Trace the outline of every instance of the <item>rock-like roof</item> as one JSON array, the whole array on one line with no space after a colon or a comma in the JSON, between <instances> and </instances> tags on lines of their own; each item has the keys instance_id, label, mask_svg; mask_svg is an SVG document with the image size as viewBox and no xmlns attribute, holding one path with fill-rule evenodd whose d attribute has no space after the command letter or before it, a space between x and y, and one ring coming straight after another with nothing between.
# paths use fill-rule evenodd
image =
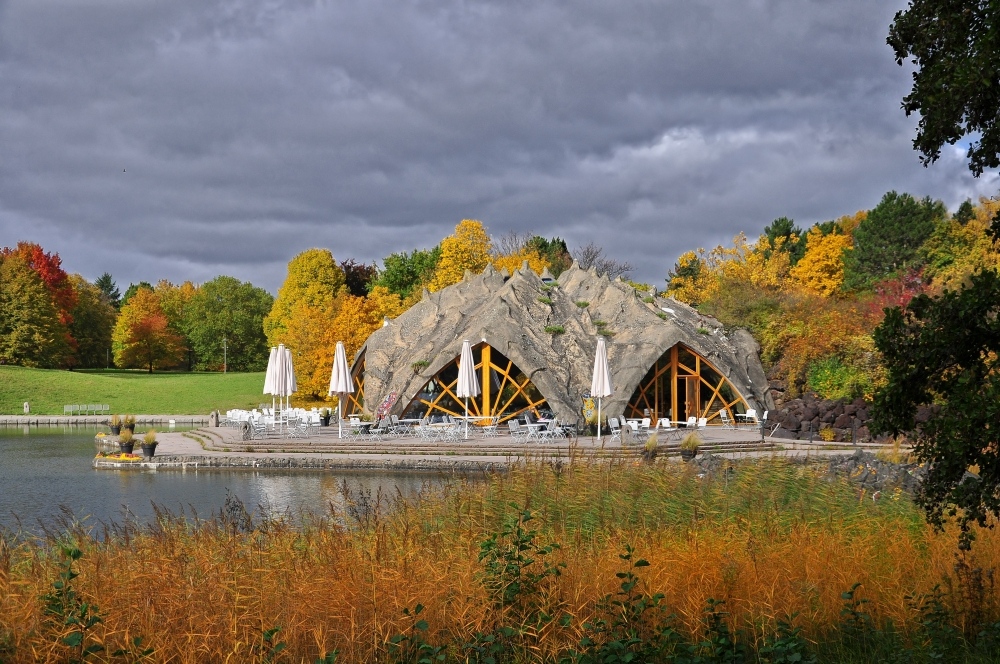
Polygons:
<instances>
[{"instance_id":1,"label":"rock-like roof","mask_svg":"<svg viewBox=\"0 0 1000 664\"><path fill-rule=\"evenodd\" d=\"M715 366L747 400L750 408L773 408L755 339L745 330L726 331L717 320L671 298L651 297L624 282L578 268L576 263L549 286L526 265L511 276L490 267L476 277L467 272L463 281L435 293L424 292L422 301L372 334L355 357L355 365L365 356L365 402L370 409L393 390L399 395L392 412L399 414L428 380L459 355L464 338L475 344L484 341L513 361L542 393L557 418L572 421L579 417L583 393L589 390L600 327L593 321L604 321L614 394L603 401L608 416L620 415L648 370L668 349L681 342ZM565 330L557 335L544 330L559 325ZM428 365L415 374L413 365L424 361Z\"/></svg>"}]
</instances>

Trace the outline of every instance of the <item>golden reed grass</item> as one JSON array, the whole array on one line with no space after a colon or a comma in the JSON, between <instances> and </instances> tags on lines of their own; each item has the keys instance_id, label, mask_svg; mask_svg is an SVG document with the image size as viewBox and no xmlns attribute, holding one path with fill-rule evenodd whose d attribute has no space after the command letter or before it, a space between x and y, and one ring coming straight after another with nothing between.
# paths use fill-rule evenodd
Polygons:
<instances>
[{"instance_id":1,"label":"golden reed grass","mask_svg":"<svg viewBox=\"0 0 1000 664\"><path fill-rule=\"evenodd\" d=\"M813 639L839 622L843 592L859 581L871 616L906 628L916 618L906 598L943 583L957 585L955 534L932 532L904 496L874 501L843 483L826 481L815 468L772 460L706 479L677 464L638 466L627 463L534 464L484 481L457 481L412 503L382 497L300 522L265 518L249 529L230 517L192 524L165 514L152 528L121 527L100 537L67 533L83 551L75 587L106 616L93 635L112 651L140 635L156 661L190 663L263 661L262 631L281 625L277 639L287 644L282 661L309 662L337 648L342 662L385 661L386 641L409 626L401 610L423 603L429 641L442 642L491 628L497 615L483 587L478 544L518 510L532 509L540 541L561 543L555 557L566 564L562 574L546 588L545 603L553 610L576 617L571 627L548 626L537 639L538 654L552 655L577 642L579 626L593 614L597 599L617 589L623 544L630 543L651 565L639 571L645 591L663 593L681 628L697 634L708 598L722 599L735 624L752 630L792 615ZM64 662L66 653L46 619L41 596L50 590L62 563L53 541L7 540L0 547L0 653L9 662ZM988 570L1000 567L1000 533L982 530L967 563ZM985 601L995 609L995 592L990 584Z\"/></svg>"}]
</instances>

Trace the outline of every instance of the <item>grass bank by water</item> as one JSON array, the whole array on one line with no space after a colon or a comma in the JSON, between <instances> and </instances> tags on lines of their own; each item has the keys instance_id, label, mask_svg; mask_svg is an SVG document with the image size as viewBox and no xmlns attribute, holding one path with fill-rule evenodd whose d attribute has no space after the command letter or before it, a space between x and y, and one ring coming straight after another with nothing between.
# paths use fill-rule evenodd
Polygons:
<instances>
[{"instance_id":1,"label":"grass bank by water","mask_svg":"<svg viewBox=\"0 0 1000 664\"><path fill-rule=\"evenodd\" d=\"M846 662L999 661L1000 618L992 572L1000 565L1000 532L981 531L973 553L956 558L955 533L933 533L904 495L862 500L848 484L828 481L816 468L767 459L709 479L684 464L534 465L478 483L457 483L412 505L393 497L344 491L344 504L304 523L247 513L238 502L228 502L220 517L196 525L164 514L154 528L122 527L95 537L79 529L46 541L7 540L0 545L0 658L10 662L65 661L71 650L90 644L112 651L153 649L149 661L332 662L415 661L578 662ZM59 544L80 548L70 597L54 586L68 565ZM78 613L83 602L104 620L85 630L60 618L69 608Z\"/></svg>"},{"instance_id":2,"label":"grass bank by water","mask_svg":"<svg viewBox=\"0 0 1000 664\"><path fill-rule=\"evenodd\" d=\"M264 373L148 373L137 371L90 372L30 369L3 365L0 369L0 414L22 414L24 401L30 402L31 413L42 415L62 415L64 406L70 404L108 404L114 413L181 414L203 414L215 409L224 410L241 407L254 407L265 400L262 394Z\"/></svg>"}]
</instances>

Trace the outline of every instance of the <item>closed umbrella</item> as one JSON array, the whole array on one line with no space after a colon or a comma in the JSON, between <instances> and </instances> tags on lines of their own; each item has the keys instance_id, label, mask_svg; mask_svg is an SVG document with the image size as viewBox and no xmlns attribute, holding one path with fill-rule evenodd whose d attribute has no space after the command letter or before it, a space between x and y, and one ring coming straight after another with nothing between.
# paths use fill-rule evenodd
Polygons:
<instances>
[{"instance_id":1,"label":"closed umbrella","mask_svg":"<svg viewBox=\"0 0 1000 664\"><path fill-rule=\"evenodd\" d=\"M274 398L277 394L275 387L275 379L274 379L277 359L278 347L271 347L265 377L263 394L272 395L272 413L274 410Z\"/></svg>"},{"instance_id":2,"label":"closed umbrella","mask_svg":"<svg viewBox=\"0 0 1000 664\"><path fill-rule=\"evenodd\" d=\"M338 341L336 345L335 357L332 370L329 394L336 394L338 397L338 438L342 438L342 407L343 401L346 395L354 392L354 387L353 382L347 362L345 349L342 341Z\"/></svg>"},{"instance_id":3,"label":"closed umbrella","mask_svg":"<svg viewBox=\"0 0 1000 664\"><path fill-rule=\"evenodd\" d=\"M480 389L475 370L475 365L470 342L464 339L459 364L459 368L457 388L456 393L459 398L465 398L465 438L468 439L468 421L469 417L468 404L468 397L477 397L480 393Z\"/></svg>"},{"instance_id":4,"label":"closed umbrella","mask_svg":"<svg viewBox=\"0 0 1000 664\"><path fill-rule=\"evenodd\" d=\"M607 356L606 345L603 337L598 339L598 342L592 379L591 392L591 396L598 398L598 418L597 422L598 430L598 443L601 439L601 401L603 397L609 396L613 393L610 381L610 371Z\"/></svg>"}]
</instances>

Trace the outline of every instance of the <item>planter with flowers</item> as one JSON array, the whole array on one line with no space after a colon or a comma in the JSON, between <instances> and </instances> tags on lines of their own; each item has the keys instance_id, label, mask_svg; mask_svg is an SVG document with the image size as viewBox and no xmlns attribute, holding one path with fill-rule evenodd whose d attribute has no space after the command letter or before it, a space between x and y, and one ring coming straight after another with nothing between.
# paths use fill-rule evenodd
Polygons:
<instances>
[{"instance_id":1,"label":"planter with flowers","mask_svg":"<svg viewBox=\"0 0 1000 664\"><path fill-rule=\"evenodd\" d=\"M681 456L684 461L690 461L694 459L698 452L701 441L697 434L692 432L687 435L680 443L680 450Z\"/></svg>"},{"instance_id":2,"label":"planter with flowers","mask_svg":"<svg viewBox=\"0 0 1000 664\"><path fill-rule=\"evenodd\" d=\"M144 458L152 459L155 454L155 450L158 444L156 438L157 432L151 428L145 433L141 447Z\"/></svg>"},{"instance_id":3,"label":"planter with flowers","mask_svg":"<svg viewBox=\"0 0 1000 664\"><path fill-rule=\"evenodd\" d=\"M132 454L134 449L135 441L134 442L132 431L124 428L118 438L118 443L121 454Z\"/></svg>"}]
</instances>

